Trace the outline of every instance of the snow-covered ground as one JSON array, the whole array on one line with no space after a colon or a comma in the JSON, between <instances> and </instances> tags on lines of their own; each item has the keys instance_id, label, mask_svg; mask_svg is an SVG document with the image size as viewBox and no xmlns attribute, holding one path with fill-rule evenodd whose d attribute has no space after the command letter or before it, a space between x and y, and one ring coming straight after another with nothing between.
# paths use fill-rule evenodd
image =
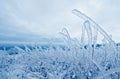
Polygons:
<instances>
[{"instance_id":1,"label":"snow-covered ground","mask_svg":"<svg viewBox=\"0 0 120 79\"><path fill-rule=\"evenodd\" d=\"M32 50L28 47L26 46L24 50L23 49L19 47L15 47L8 50L0 50L0 78L3 79L119 79L120 77L120 55L119 50L120 52L120 46L116 46L116 51L115 53L114 49L108 44L97 47L92 47L89 51L88 48L82 48L75 45L70 47L66 47L55 45L48 46L48 48L43 47L41 46L37 46L37 45L32 48ZM90 55L91 51L92 49L92 56Z\"/></svg>"}]
</instances>

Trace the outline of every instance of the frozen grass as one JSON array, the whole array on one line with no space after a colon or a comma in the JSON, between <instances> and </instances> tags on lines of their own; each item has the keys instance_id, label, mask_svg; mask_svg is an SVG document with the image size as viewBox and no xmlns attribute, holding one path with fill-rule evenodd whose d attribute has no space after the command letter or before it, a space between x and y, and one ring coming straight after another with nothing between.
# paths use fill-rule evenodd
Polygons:
<instances>
[{"instance_id":1,"label":"frozen grass","mask_svg":"<svg viewBox=\"0 0 120 79\"><path fill-rule=\"evenodd\" d=\"M64 28L60 34L62 34L65 42L65 47L61 47L58 45L51 44L48 48L44 49L41 46L37 45L33 46L33 47L32 51L29 47L25 46L25 50L24 50L19 47L15 47L12 49L8 51L4 50L0 50L0 78L3 79L120 79L120 47L115 45L115 43L113 41L105 31L97 24L94 21L84 14L77 10L73 10L73 13L78 16L82 17L85 21L83 24L82 34L81 38L81 42L76 39L72 39L70 36L68 31ZM99 47L97 47L97 34L100 33L104 36L104 38L105 42ZM84 41L85 33L87 33L88 39L88 45L85 45ZM94 33L92 29L92 27L94 29Z\"/></svg>"}]
</instances>

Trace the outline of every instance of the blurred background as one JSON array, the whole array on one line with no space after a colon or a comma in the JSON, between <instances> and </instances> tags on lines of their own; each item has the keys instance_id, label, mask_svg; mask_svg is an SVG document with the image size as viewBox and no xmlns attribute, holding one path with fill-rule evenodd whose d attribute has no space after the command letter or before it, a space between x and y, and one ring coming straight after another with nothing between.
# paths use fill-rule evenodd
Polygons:
<instances>
[{"instance_id":1,"label":"blurred background","mask_svg":"<svg viewBox=\"0 0 120 79\"><path fill-rule=\"evenodd\" d=\"M72 38L80 38L81 36L81 28L83 24L84 20L81 19L74 15L73 15L71 11L74 9L78 9L79 10L87 15L99 24L108 34L112 35L113 40L117 42L119 42L120 40L120 16L119 17L120 11L120 0L0 0L0 41L11 42L11 41L18 42L18 41L21 42L45 42L51 39L59 43L61 36L59 33L62 29L63 28L67 28ZM101 40L101 37L100 39L97 40Z\"/></svg>"}]
</instances>

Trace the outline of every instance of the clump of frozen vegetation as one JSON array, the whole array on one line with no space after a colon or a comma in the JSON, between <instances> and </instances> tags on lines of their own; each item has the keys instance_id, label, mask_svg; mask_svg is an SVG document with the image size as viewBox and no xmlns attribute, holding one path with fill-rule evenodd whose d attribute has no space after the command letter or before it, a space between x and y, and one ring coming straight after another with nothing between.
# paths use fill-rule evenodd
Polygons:
<instances>
[{"instance_id":1,"label":"clump of frozen vegetation","mask_svg":"<svg viewBox=\"0 0 120 79\"><path fill-rule=\"evenodd\" d=\"M33 46L31 50L27 45L23 51L23 49L19 47L15 47L12 49L8 51L4 50L0 50L0 78L3 79L120 79L120 47L116 45L109 35L96 23L91 19L87 16L79 11L75 9L72 12L79 17L83 18L84 20L83 26L82 29L81 42L80 40L71 38L66 28L65 28L59 33L63 35L65 43L65 46L60 47L62 46L51 44L51 45L47 47L43 47L38 45ZM99 33L104 37L103 42L99 47L97 43L97 38L98 34ZM88 38L88 44L85 44L84 39L85 41L85 32Z\"/></svg>"}]
</instances>

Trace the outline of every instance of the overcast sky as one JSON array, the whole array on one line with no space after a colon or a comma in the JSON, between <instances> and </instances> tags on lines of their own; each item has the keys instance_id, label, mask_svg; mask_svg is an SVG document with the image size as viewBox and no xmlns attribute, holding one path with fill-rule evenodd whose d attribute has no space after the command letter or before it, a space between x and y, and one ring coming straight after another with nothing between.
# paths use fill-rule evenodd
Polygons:
<instances>
[{"instance_id":1,"label":"overcast sky","mask_svg":"<svg viewBox=\"0 0 120 79\"><path fill-rule=\"evenodd\" d=\"M74 9L77 9L84 13L90 17L98 23L107 33L112 35L113 40L117 41L118 43L120 40L120 0L0 0L0 40L4 40L4 38L6 38L5 40L9 40L12 38L14 41L14 38L19 39L21 36L22 40L24 38L30 37L31 39L32 37L33 36L45 38L43 37L51 37L49 38L59 37L60 35L58 34L64 27L67 28L70 33L71 36L74 37L80 37L82 24L83 24L83 20L74 15L73 15L71 11Z\"/></svg>"}]
</instances>

